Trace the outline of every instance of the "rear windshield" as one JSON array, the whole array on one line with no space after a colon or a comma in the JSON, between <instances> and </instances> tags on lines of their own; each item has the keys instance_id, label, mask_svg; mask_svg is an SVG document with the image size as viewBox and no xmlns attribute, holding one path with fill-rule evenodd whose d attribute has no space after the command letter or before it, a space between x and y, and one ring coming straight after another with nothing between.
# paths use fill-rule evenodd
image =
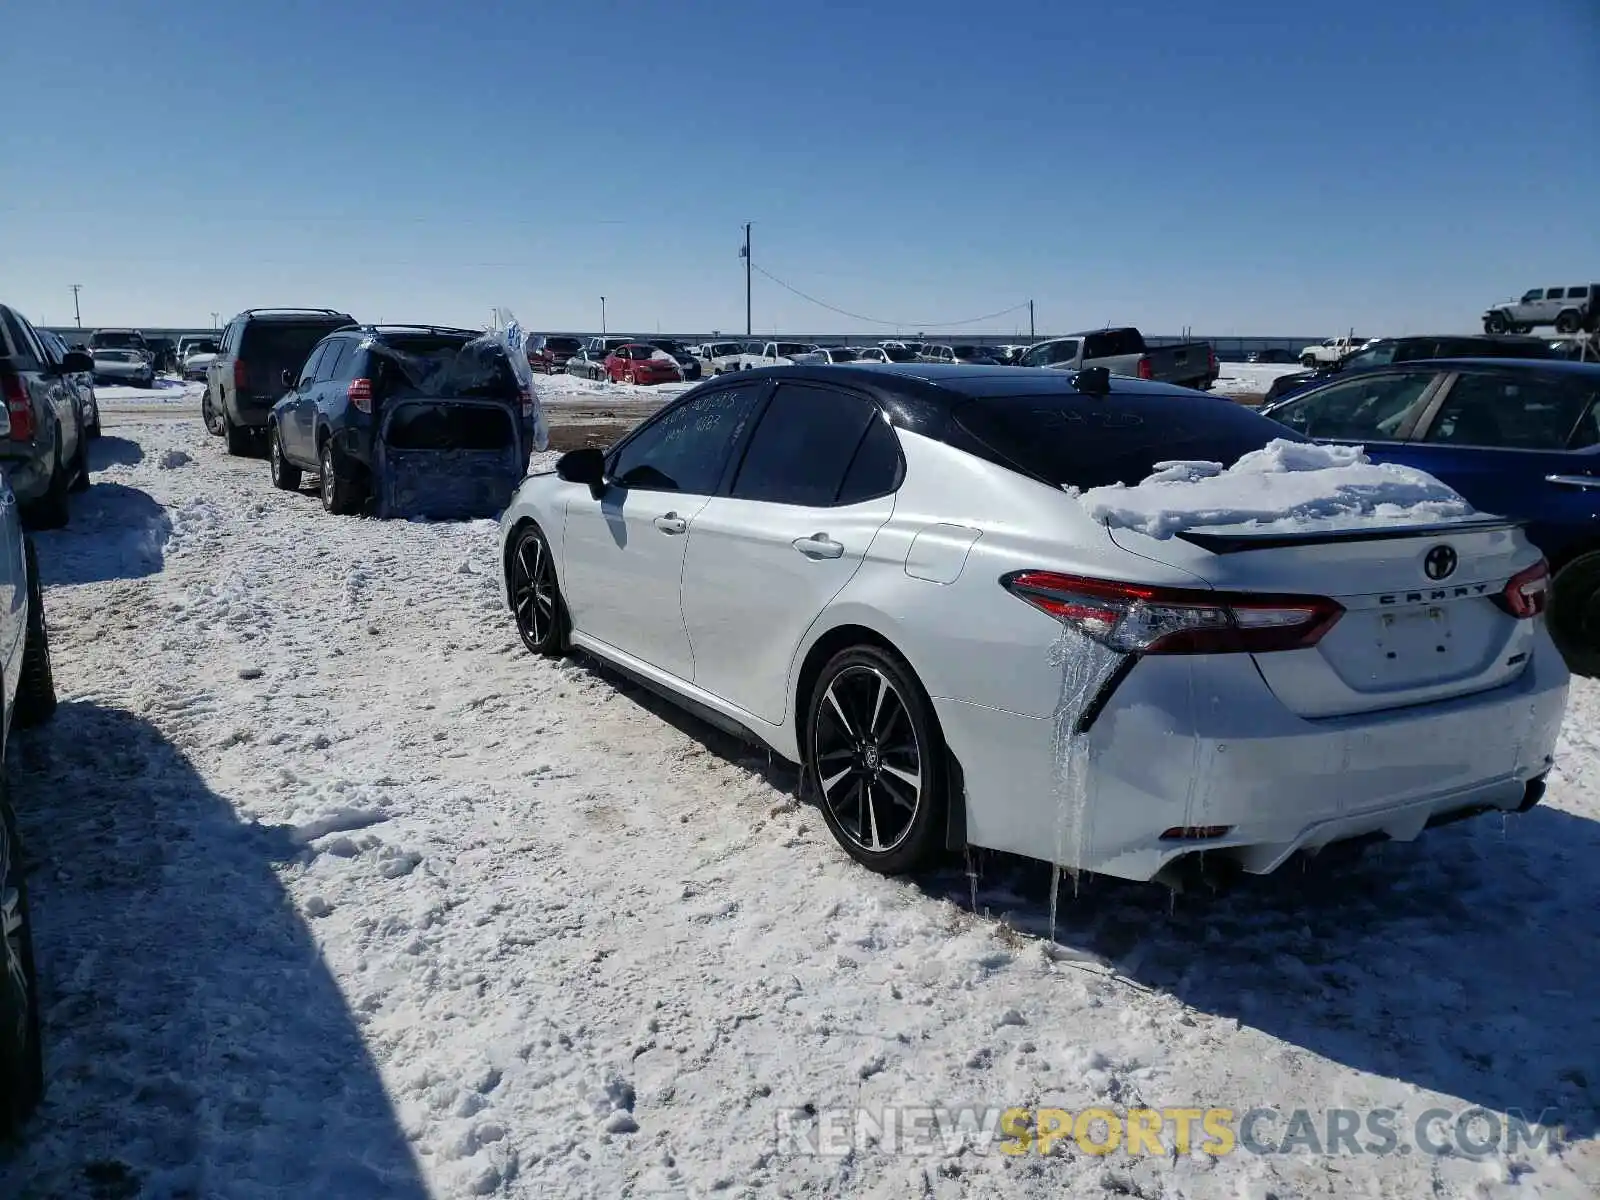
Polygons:
<instances>
[{"instance_id":1,"label":"rear windshield","mask_svg":"<svg viewBox=\"0 0 1600 1200\"><path fill-rule=\"evenodd\" d=\"M569 353L576 353L582 345L578 339L565 337L551 337L544 340L544 348L552 352Z\"/></svg>"},{"instance_id":2,"label":"rear windshield","mask_svg":"<svg viewBox=\"0 0 1600 1200\"><path fill-rule=\"evenodd\" d=\"M146 346L144 340L138 333L120 332L97 332L91 336L90 346L94 348L119 348L142 349Z\"/></svg>"},{"instance_id":3,"label":"rear windshield","mask_svg":"<svg viewBox=\"0 0 1600 1200\"><path fill-rule=\"evenodd\" d=\"M423 335L412 337L390 337L370 347L375 390L383 398L430 397L496 399L517 403L520 394L516 378L500 343L483 336L475 339L444 335Z\"/></svg>"},{"instance_id":4,"label":"rear windshield","mask_svg":"<svg viewBox=\"0 0 1600 1200\"><path fill-rule=\"evenodd\" d=\"M856 361L859 356L855 350L846 348L835 348L829 351L829 354L833 363L840 363Z\"/></svg>"},{"instance_id":5,"label":"rear windshield","mask_svg":"<svg viewBox=\"0 0 1600 1200\"><path fill-rule=\"evenodd\" d=\"M104 361L132 361L141 357L136 351L128 350L110 350L103 348L98 348L94 356Z\"/></svg>"},{"instance_id":6,"label":"rear windshield","mask_svg":"<svg viewBox=\"0 0 1600 1200\"><path fill-rule=\"evenodd\" d=\"M188 343L185 348L185 354L204 353L214 353L218 347L214 341L207 339Z\"/></svg>"},{"instance_id":7,"label":"rear windshield","mask_svg":"<svg viewBox=\"0 0 1600 1200\"><path fill-rule=\"evenodd\" d=\"M1305 440L1273 421L1229 401L1146 395L1129 395L1095 398L1069 393L990 397L958 405L953 414L958 426L1015 469L1055 485L1088 488L1118 483L1137 484L1152 474L1157 463L1178 460L1214 461L1227 465L1276 438Z\"/></svg>"},{"instance_id":8,"label":"rear windshield","mask_svg":"<svg viewBox=\"0 0 1600 1200\"><path fill-rule=\"evenodd\" d=\"M1144 352L1145 346L1141 335L1137 330L1125 329L1123 330L1109 330L1090 334L1085 337L1085 358L1091 358L1139 354Z\"/></svg>"},{"instance_id":9,"label":"rear windshield","mask_svg":"<svg viewBox=\"0 0 1600 1200\"><path fill-rule=\"evenodd\" d=\"M777 355L786 357L791 355L811 352L815 348L807 344L793 343L778 343L776 347Z\"/></svg>"},{"instance_id":10,"label":"rear windshield","mask_svg":"<svg viewBox=\"0 0 1600 1200\"><path fill-rule=\"evenodd\" d=\"M890 362L899 363L916 361L917 356L915 352L901 347L882 347L883 352Z\"/></svg>"},{"instance_id":11,"label":"rear windshield","mask_svg":"<svg viewBox=\"0 0 1600 1200\"><path fill-rule=\"evenodd\" d=\"M273 321L258 321L247 327L239 352L239 357L248 361L262 360L262 365L270 369L296 369L303 365L317 343L330 332L349 323L342 320L334 322L296 323Z\"/></svg>"},{"instance_id":12,"label":"rear windshield","mask_svg":"<svg viewBox=\"0 0 1600 1200\"><path fill-rule=\"evenodd\" d=\"M507 410L462 405L413 403L402 405L396 409L387 426L385 440L390 447L399 450L447 451L497 450L515 444L515 431Z\"/></svg>"}]
</instances>

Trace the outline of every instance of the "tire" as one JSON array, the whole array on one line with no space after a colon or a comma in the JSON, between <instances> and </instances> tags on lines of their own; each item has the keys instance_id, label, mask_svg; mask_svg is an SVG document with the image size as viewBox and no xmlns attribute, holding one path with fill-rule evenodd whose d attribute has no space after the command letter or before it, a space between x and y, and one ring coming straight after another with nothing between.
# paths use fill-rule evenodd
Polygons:
<instances>
[{"instance_id":1,"label":"tire","mask_svg":"<svg viewBox=\"0 0 1600 1200\"><path fill-rule=\"evenodd\" d=\"M278 426L274 425L269 429L269 464L273 485L280 490L297 491L302 484L302 470L288 462L283 454L281 443L281 434Z\"/></svg>"},{"instance_id":2,"label":"tire","mask_svg":"<svg viewBox=\"0 0 1600 1200\"><path fill-rule=\"evenodd\" d=\"M926 865L940 849L947 819L943 741L930 702L912 673L897 657L874 645L856 645L835 654L823 668L809 697L803 752L805 779L818 800L827 824L846 853L870 869L885 874L900 874Z\"/></svg>"},{"instance_id":3,"label":"tire","mask_svg":"<svg viewBox=\"0 0 1600 1200\"><path fill-rule=\"evenodd\" d=\"M1497 311L1486 314L1483 324L1485 333L1491 335L1499 335L1507 332L1509 323L1505 315Z\"/></svg>"},{"instance_id":4,"label":"tire","mask_svg":"<svg viewBox=\"0 0 1600 1200\"><path fill-rule=\"evenodd\" d=\"M352 515L358 512L364 499L360 486L349 479L340 477L337 467L337 458L331 437L324 436L319 450L320 474L319 493L325 510L334 515Z\"/></svg>"},{"instance_id":5,"label":"tire","mask_svg":"<svg viewBox=\"0 0 1600 1200\"><path fill-rule=\"evenodd\" d=\"M53 470L45 494L26 508L23 515L29 528L39 530L52 530L66 527L69 523L70 513L68 498L71 481L66 468L60 458L59 440L55 446Z\"/></svg>"},{"instance_id":6,"label":"tire","mask_svg":"<svg viewBox=\"0 0 1600 1200\"><path fill-rule=\"evenodd\" d=\"M1559 313L1555 321L1555 329L1557 333L1566 335L1578 332L1580 325L1579 314L1575 311L1569 310Z\"/></svg>"},{"instance_id":7,"label":"tire","mask_svg":"<svg viewBox=\"0 0 1600 1200\"><path fill-rule=\"evenodd\" d=\"M91 485L90 470L88 454L88 434L86 426L80 432L78 451L75 456L71 472L72 477L69 486L70 492L79 493L88 491Z\"/></svg>"},{"instance_id":8,"label":"tire","mask_svg":"<svg viewBox=\"0 0 1600 1200\"><path fill-rule=\"evenodd\" d=\"M208 386L203 395L201 407L201 414L203 423L209 434L213 436L221 436L224 431L212 398L211 390Z\"/></svg>"},{"instance_id":9,"label":"tire","mask_svg":"<svg viewBox=\"0 0 1600 1200\"><path fill-rule=\"evenodd\" d=\"M252 449L251 440L248 431L234 425L224 409L220 415L221 424L228 454L237 457L249 457Z\"/></svg>"},{"instance_id":10,"label":"tire","mask_svg":"<svg viewBox=\"0 0 1600 1200\"><path fill-rule=\"evenodd\" d=\"M1552 581L1546 620L1551 634L1572 672L1586 676L1600 676L1600 551L1592 551L1574 558L1557 573Z\"/></svg>"},{"instance_id":11,"label":"tire","mask_svg":"<svg viewBox=\"0 0 1600 1200\"><path fill-rule=\"evenodd\" d=\"M36 549L32 539L24 538L24 551L27 574L27 590L28 608L24 648L13 712L13 722L19 727L36 727L49 721L55 714L57 701Z\"/></svg>"},{"instance_id":12,"label":"tire","mask_svg":"<svg viewBox=\"0 0 1600 1200\"><path fill-rule=\"evenodd\" d=\"M529 524L520 534L507 563L507 588L519 634L525 646L533 653L549 657L566 655L570 647L570 620L561 595L552 552L545 536L537 526Z\"/></svg>"},{"instance_id":13,"label":"tire","mask_svg":"<svg viewBox=\"0 0 1600 1200\"><path fill-rule=\"evenodd\" d=\"M38 978L34 959L23 850L8 792L0 781L0 1141L8 1138L36 1107L44 1091L39 1014Z\"/></svg>"},{"instance_id":14,"label":"tire","mask_svg":"<svg viewBox=\"0 0 1600 1200\"><path fill-rule=\"evenodd\" d=\"M1318 361L1314 356L1308 355L1304 355L1300 360L1301 365L1305 368L1312 369L1318 365Z\"/></svg>"}]
</instances>

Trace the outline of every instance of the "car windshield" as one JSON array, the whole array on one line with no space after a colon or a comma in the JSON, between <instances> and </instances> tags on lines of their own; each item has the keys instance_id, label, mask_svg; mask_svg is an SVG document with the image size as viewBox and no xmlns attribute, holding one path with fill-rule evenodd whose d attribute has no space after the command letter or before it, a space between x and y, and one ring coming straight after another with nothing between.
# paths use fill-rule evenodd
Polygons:
<instances>
[{"instance_id":1,"label":"car windshield","mask_svg":"<svg viewBox=\"0 0 1600 1200\"><path fill-rule=\"evenodd\" d=\"M1277 423L1236 404L1176 396L1143 394L1094 397L1065 390L1024 395L992 396L959 405L954 412L956 422L1011 467L1054 485L1087 488L1123 483L1134 486L1153 474L1156 464L1180 459L1232 463L1276 438L1302 439Z\"/></svg>"},{"instance_id":2,"label":"car windshield","mask_svg":"<svg viewBox=\"0 0 1600 1200\"><path fill-rule=\"evenodd\" d=\"M917 357L916 353L904 347L881 347L882 351L890 362L902 363L915 361Z\"/></svg>"},{"instance_id":3,"label":"car windshield","mask_svg":"<svg viewBox=\"0 0 1600 1200\"><path fill-rule=\"evenodd\" d=\"M777 355L786 357L791 355L809 353L815 348L807 344L782 342L776 345Z\"/></svg>"},{"instance_id":4,"label":"car windshield","mask_svg":"<svg viewBox=\"0 0 1600 1200\"><path fill-rule=\"evenodd\" d=\"M207 339L190 343L185 347L185 354L190 355L201 353L215 353L217 348L215 341Z\"/></svg>"},{"instance_id":5,"label":"car windshield","mask_svg":"<svg viewBox=\"0 0 1600 1200\"><path fill-rule=\"evenodd\" d=\"M687 356L687 351L681 344L670 340L657 340L649 343L652 347L666 352L675 356Z\"/></svg>"},{"instance_id":6,"label":"car windshield","mask_svg":"<svg viewBox=\"0 0 1600 1200\"><path fill-rule=\"evenodd\" d=\"M124 350L97 348L93 356L106 361L132 361L140 357L136 351L130 350Z\"/></svg>"},{"instance_id":7,"label":"car windshield","mask_svg":"<svg viewBox=\"0 0 1600 1200\"><path fill-rule=\"evenodd\" d=\"M549 351L570 354L576 352L580 347L580 343L577 338L557 337L546 338L544 349Z\"/></svg>"},{"instance_id":8,"label":"car windshield","mask_svg":"<svg viewBox=\"0 0 1600 1200\"><path fill-rule=\"evenodd\" d=\"M856 361L859 356L855 350L847 348L834 348L827 352L833 363L840 363Z\"/></svg>"}]
</instances>

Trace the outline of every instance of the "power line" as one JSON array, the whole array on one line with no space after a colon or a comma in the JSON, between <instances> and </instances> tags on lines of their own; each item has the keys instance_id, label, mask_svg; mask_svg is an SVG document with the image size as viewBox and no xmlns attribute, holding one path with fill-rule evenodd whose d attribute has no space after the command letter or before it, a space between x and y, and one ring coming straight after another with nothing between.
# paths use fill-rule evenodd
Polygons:
<instances>
[{"instance_id":1,"label":"power line","mask_svg":"<svg viewBox=\"0 0 1600 1200\"><path fill-rule=\"evenodd\" d=\"M1016 312L1029 307L1030 302L1026 301L986 315L957 321L910 321L881 319L849 311L812 296L778 278L758 265L751 263L751 268L779 286L807 301L837 314L870 323L901 328L942 329L977 324Z\"/></svg>"}]
</instances>

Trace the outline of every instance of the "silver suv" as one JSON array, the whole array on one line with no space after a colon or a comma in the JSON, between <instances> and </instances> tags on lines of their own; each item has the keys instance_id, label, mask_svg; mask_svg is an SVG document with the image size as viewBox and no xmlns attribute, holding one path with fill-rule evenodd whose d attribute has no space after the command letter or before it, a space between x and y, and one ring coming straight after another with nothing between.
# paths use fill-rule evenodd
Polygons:
<instances>
[{"instance_id":1,"label":"silver suv","mask_svg":"<svg viewBox=\"0 0 1600 1200\"><path fill-rule=\"evenodd\" d=\"M1527 333L1537 326L1554 326L1558 333L1569 334L1584 331L1593 332L1600 321L1600 284L1529 289L1519 300L1506 302L1492 307L1483 314L1483 327L1486 334Z\"/></svg>"}]
</instances>

